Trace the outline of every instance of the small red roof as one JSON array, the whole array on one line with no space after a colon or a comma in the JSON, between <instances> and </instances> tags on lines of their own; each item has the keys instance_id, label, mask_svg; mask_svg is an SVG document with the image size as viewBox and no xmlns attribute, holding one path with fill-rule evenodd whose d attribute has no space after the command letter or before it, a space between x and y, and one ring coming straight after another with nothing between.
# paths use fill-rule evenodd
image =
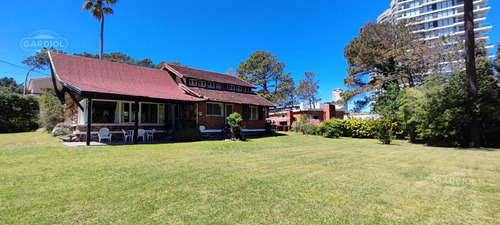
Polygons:
<instances>
[{"instance_id":1,"label":"small red roof","mask_svg":"<svg viewBox=\"0 0 500 225\"><path fill-rule=\"evenodd\" d=\"M182 66L172 65L165 64L164 67L178 76L200 80L225 84L229 84L241 86L245 87L256 88L255 86L237 77L231 75L213 72L190 68Z\"/></svg>"},{"instance_id":2,"label":"small red roof","mask_svg":"<svg viewBox=\"0 0 500 225\"><path fill-rule=\"evenodd\" d=\"M147 68L119 63L100 60L83 57L51 52L49 55L51 62L51 67L58 80L65 86L78 92L111 94L161 99L179 101L191 101L191 102L204 101L202 99L189 95L180 89L167 71Z\"/></svg>"},{"instance_id":3,"label":"small red roof","mask_svg":"<svg viewBox=\"0 0 500 225\"><path fill-rule=\"evenodd\" d=\"M260 96L254 93L247 93L228 91L215 89L211 89L196 87L186 87L190 90L196 94L205 98L210 101L213 101L229 103L243 104L263 106L275 107L275 104Z\"/></svg>"}]
</instances>

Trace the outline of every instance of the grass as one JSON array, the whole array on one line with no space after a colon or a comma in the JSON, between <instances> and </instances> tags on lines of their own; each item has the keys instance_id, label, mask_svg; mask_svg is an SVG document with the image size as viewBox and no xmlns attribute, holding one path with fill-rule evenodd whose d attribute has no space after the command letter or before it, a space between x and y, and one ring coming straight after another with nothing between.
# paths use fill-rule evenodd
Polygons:
<instances>
[{"instance_id":1,"label":"grass","mask_svg":"<svg viewBox=\"0 0 500 225\"><path fill-rule=\"evenodd\" d=\"M491 149L469 150L450 148L435 148L398 141L389 146L380 144L377 140L342 139L328 139L316 136L304 136L296 134L250 140L246 142L211 141L191 143L73 148L65 147L55 138L43 133L21 133L17 134L0 134L0 224L122 223L135 224L167 223L254 224L262 223L279 224L355 223L425 224L500 224L500 152Z\"/></svg>"}]
</instances>

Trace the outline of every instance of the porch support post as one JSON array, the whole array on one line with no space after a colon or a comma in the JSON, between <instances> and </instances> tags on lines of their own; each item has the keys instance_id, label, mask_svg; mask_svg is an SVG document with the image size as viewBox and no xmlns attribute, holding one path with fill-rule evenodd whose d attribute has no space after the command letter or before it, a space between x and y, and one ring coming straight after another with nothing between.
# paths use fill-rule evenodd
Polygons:
<instances>
[{"instance_id":1,"label":"porch support post","mask_svg":"<svg viewBox=\"0 0 500 225\"><path fill-rule=\"evenodd\" d=\"M88 98L87 103L87 119L86 142L86 146L90 146L91 136L91 132L92 114L92 98Z\"/></svg>"},{"instance_id":2,"label":"porch support post","mask_svg":"<svg viewBox=\"0 0 500 225\"><path fill-rule=\"evenodd\" d=\"M136 99L134 109L135 113L134 130L134 134L133 138L134 140L134 144L137 144L138 142L138 129L139 113L139 103Z\"/></svg>"}]
</instances>

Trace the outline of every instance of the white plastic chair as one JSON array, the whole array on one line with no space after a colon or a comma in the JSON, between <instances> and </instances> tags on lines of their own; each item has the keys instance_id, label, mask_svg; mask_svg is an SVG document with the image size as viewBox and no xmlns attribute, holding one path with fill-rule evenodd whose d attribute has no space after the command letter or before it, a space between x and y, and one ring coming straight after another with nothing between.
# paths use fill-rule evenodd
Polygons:
<instances>
[{"instance_id":1,"label":"white plastic chair","mask_svg":"<svg viewBox=\"0 0 500 225\"><path fill-rule=\"evenodd\" d=\"M154 134L156 130L157 129L152 129L152 130L147 132L147 140L150 141L154 141Z\"/></svg>"},{"instance_id":2,"label":"white plastic chair","mask_svg":"<svg viewBox=\"0 0 500 225\"><path fill-rule=\"evenodd\" d=\"M124 142L127 142L128 139L131 143L133 140L133 136L132 132L128 131L126 131L122 129L123 134L124 138Z\"/></svg>"},{"instance_id":3,"label":"white plastic chair","mask_svg":"<svg viewBox=\"0 0 500 225\"><path fill-rule=\"evenodd\" d=\"M146 131L143 129L138 129L137 136L137 140L139 140L139 136L140 138L141 136L143 141L147 140L145 139L145 135Z\"/></svg>"},{"instance_id":4,"label":"white plastic chair","mask_svg":"<svg viewBox=\"0 0 500 225\"><path fill-rule=\"evenodd\" d=\"M108 128L101 128L98 134L98 138L100 143L102 139L108 139L108 143L112 142L111 141L111 135Z\"/></svg>"}]
</instances>

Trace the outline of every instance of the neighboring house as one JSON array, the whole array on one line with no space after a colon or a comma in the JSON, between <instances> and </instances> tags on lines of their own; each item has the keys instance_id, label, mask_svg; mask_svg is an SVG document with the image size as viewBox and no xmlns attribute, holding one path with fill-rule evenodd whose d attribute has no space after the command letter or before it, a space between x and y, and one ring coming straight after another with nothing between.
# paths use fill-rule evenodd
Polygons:
<instances>
[{"instance_id":1,"label":"neighboring house","mask_svg":"<svg viewBox=\"0 0 500 225\"><path fill-rule=\"evenodd\" d=\"M47 90L51 90L54 89L53 83L51 77L38 77L40 78L36 78L30 79L28 87L28 92L31 94L36 95L40 95Z\"/></svg>"},{"instance_id":2,"label":"neighboring house","mask_svg":"<svg viewBox=\"0 0 500 225\"><path fill-rule=\"evenodd\" d=\"M311 123L319 124L325 120L329 120L333 118L343 118L343 112L336 112L335 105L328 103L316 103L314 108L310 106L312 105L305 103L299 103L301 104L290 108L283 108L281 107L273 109L269 115L268 120L277 126L277 130L288 131L294 121L298 121L301 116L303 115L307 117Z\"/></svg>"},{"instance_id":3,"label":"neighboring house","mask_svg":"<svg viewBox=\"0 0 500 225\"><path fill-rule=\"evenodd\" d=\"M245 132L263 132L265 127L265 119L268 107L275 105L252 92L256 87L234 76L178 66L164 65L163 69L159 70L51 52L49 54L54 85L57 94L64 103L64 111L65 121L71 123L75 128L75 134L79 135L84 139L88 135L96 134L99 129L103 127L109 128L112 133L121 134L123 129L134 129L136 135L138 129L154 129L165 134L173 132L181 127L184 122L195 122L203 133L220 133L226 122L226 116L233 112L241 113L244 120L242 124ZM113 135L121 139L121 135Z\"/></svg>"}]
</instances>

